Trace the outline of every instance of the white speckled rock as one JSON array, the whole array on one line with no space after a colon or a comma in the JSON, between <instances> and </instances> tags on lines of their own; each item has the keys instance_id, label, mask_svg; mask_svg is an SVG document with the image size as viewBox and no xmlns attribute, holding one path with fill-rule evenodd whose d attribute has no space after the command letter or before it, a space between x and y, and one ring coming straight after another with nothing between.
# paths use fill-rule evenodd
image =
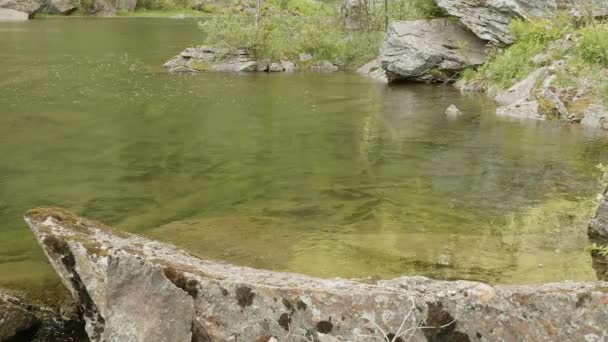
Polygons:
<instances>
[{"instance_id":1,"label":"white speckled rock","mask_svg":"<svg viewBox=\"0 0 608 342\"><path fill-rule=\"evenodd\" d=\"M38 208L27 213L25 219L60 276L82 307L92 341L125 341L112 336L126 337L134 341L189 341L191 331L193 341L296 341L305 339L319 341L370 341L383 339L379 327L391 336L411 327L412 341L545 341L602 341L608 337L605 324L608 320L608 283L599 282L546 284L531 286L492 286L472 281L437 281L422 277L404 277L391 280L368 283L342 279L319 279L296 274L259 270L196 258L170 245L113 230L99 223L80 218L62 209ZM422 324L428 329L417 329Z\"/></svg>"}]
</instances>

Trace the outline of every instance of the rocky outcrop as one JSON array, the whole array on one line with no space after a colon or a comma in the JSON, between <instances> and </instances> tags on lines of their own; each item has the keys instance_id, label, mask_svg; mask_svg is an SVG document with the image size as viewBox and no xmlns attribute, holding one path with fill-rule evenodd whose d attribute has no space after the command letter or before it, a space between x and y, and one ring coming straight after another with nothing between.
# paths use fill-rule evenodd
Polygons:
<instances>
[{"instance_id":1,"label":"rocky outcrop","mask_svg":"<svg viewBox=\"0 0 608 342\"><path fill-rule=\"evenodd\" d=\"M0 8L9 9L20 12L27 13L30 18L37 12L40 7L39 1L34 0L0 0Z\"/></svg>"},{"instance_id":2,"label":"rocky outcrop","mask_svg":"<svg viewBox=\"0 0 608 342\"><path fill-rule=\"evenodd\" d=\"M171 72L178 73L188 73L205 71L224 72L253 72L257 71L272 72L292 72L297 70L297 65L293 62L284 60L276 61L256 61L245 49L240 49L233 51L226 49L203 46L187 48L178 55L164 64L163 66Z\"/></svg>"},{"instance_id":3,"label":"rocky outcrop","mask_svg":"<svg viewBox=\"0 0 608 342\"><path fill-rule=\"evenodd\" d=\"M435 0L438 5L447 11L450 15L458 17L460 21L475 33L479 38L489 41L508 44L512 43L514 38L510 31L509 24L514 19L531 20L537 18L552 17L559 11L570 11L573 15L582 16L587 8L593 8L596 16L608 16L608 3L604 0L591 0L587 1L577 0L454 0Z\"/></svg>"},{"instance_id":4,"label":"rocky outcrop","mask_svg":"<svg viewBox=\"0 0 608 342\"><path fill-rule=\"evenodd\" d=\"M92 13L96 15L97 16L104 17L108 17L115 16L116 14L116 8L107 0L94 0Z\"/></svg>"},{"instance_id":5,"label":"rocky outcrop","mask_svg":"<svg viewBox=\"0 0 608 342\"><path fill-rule=\"evenodd\" d=\"M375 340L449 341L498 340L504 341L575 340L599 341L608 338L605 323L608 319L608 283L599 282L550 284L531 286L490 286L482 283L466 281L437 281L422 277L404 277L391 280L364 282L341 279L318 279L300 275L259 270L196 258L172 246L114 230L96 222L77 217L63 209L41 208L27 212L25 219L56 270L81 307L87 323L87 331L92 341L297 341L368 341Z\"/></svg>"},{"instance_id":6,"label":"rocky outcrop","mask_svg":"<svg viewBox=\"0 0 608 342\"><path fill-rule=\"evenodd\" d=\"M448 118L456 118L464 114L453 104L446 109L445 113Z\"/></svg>"},{"instance_id":7,"label":"rocky outcrop","mask_svg":"<svg viewBox=\"0 0 608 342\"><path fill-rule=\"evenodd\" d=\"M430 82L442 82L454 80L456 74L463 69L468 67L483 64L485 57L485 41L480 39L457 23L446 19L435 19L433 20L422 20L391 23L386 33L385 40L378 59L383 68L387 71L387 75L390 81L400 80Z\"/></svg>"},{"instance_id":8,"label":"rocky outcrop","mask_svg":"<svg viewBox=\"0 0 608 342\"><path fill-rule=\"evenodd\" d=\"M517 83L507 90L499 93L495 98L496 102L501 106L497 108L497 115L500 116L543 120L547 117L542 112L538 101L534 96L534 91L538 83L545 79L548 74L547 68L540 68L521 81Z\"/></svg>"},{"instance_id":9,"label":"rocky outcrop","mask_svg":"<svg viewBox=\"0 0 608 342\"><path fill-rule=\"evenodd\" d=\"M76 316L75 318L65 319L50 309L27 303L23 299L0 292L0 341L54 342L58 341L67 342L82 342L86 340L82 322Z\"/></svg>"},{"instance_id":10,"label":"rocky outcrop","mask_svg":"<svg viewBox=\"0 0 608 342\"><path fill-rule=\"evenodd\" d=\"M16 11L11 9L0 8L0 21L24 21L29 19L28 13Z\"/></svg>"}]
</instances>

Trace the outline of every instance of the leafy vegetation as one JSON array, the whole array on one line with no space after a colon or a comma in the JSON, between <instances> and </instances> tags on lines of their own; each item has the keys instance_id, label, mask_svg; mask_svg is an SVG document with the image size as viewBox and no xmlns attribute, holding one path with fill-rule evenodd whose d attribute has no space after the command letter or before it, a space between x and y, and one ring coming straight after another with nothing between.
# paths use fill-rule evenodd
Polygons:
<instances>
[{"instance_id":1,"label":"leafy vegetation","mask_svg":"<svg viewBox=\"0 0 608 342\"><path fill-rule=\"evenodd\" d=\"M249 15L237 15L223 16L219 15L199 23L205 35L203 44L232 48L230 49L242 48L249 50L257 59L289 59L296 60L300 53L310 54L313 58L310 62L328 60L348 68L355 68L376 57L381 44L384 30L384 9L382 4L372 8L369 3L360 9L365 13L362 30L347 30L336 5L312 0L269 0L264 5L260 22L256 24L254 18ZM399 0L391 3L390 17L397 19L429 18L439 12L433 0Z\"/></svg>"},{"instance_id":2,"label":"leafy vegetation","mask_svg":"<svg viewBox=\"0 0 608 342\"><path fill-rule=\"evenodd\" d=\"M505 89L511 86L528 75L537 68L549 65L558 59L567 61L565 68L557 73L557 85L566 86L577 86L580 81L590 82L598 84L597 90L608 95L608 87L604 81L608 64L608 22L595 20L591 15L581 20L571 16L561 15L556 18L531 22L517 20L512 23L511 28L516 39L516 43L506 48L495 48L491 51L487 62L477 70L466 70L462 76L465 81L478 83L487 90L492 88Z\"/></svg>"},{"instance_id":3,"label":"leafy vegetation","mask_svg":"<svg viewBox=\"0 0 608 342\"><path fill-rule=\"evenodd\" d=\"M588 247L587 246L587 250L593 255L596 256L607 257L608 259L608 245L599 245L596 243L594 243Z\"/></svg>"}]
</instances>

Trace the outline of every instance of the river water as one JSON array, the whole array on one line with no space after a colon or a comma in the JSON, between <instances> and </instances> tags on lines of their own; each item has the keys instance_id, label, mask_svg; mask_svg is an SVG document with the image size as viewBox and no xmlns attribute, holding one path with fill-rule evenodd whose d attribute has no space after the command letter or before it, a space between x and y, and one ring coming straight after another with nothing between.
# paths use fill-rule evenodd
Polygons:
<instances>
[{"instance_id":1,"label":"river water","mask_svg":"<svg viewBox=\"0 0 608 342\"><path fill-rule=\"evenodd\" d=\"M597 279L586 251L586 224L594 196L598 191L596 164L608 159L608 139L573 126L550 122L519 122L496 118L494 103L483 96L462 96L449 87L418 85L384 86L353 74L225 74L169 75L160 66L167 59L202 38L194 20L59 18L0 24L0 286L36 293L57 285L57 280L20 216L29 208L42 205L60 206L120 228L176 244L200 256L246 265L330 277L424 275L444 279L462 278L504 283ZM455 120L447 119L443 111L454 103L466 114Z\"/></svg>"}]
</instances>

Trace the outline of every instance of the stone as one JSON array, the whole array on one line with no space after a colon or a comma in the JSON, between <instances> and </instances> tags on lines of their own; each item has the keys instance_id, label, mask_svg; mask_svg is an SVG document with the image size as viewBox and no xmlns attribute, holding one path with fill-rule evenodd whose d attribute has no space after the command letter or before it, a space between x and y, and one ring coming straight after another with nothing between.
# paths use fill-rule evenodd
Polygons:
<instances>
[{"instance_id":1,"label":"stone","mask_svg":"<svg viewBox=\"0 0 608 342\"><path fill-rule=\"evenodd\" d=\"M298 70L298 67L294 62L286 60L281 60L280 63L282 67L284 72L288 72L289 73L294 72Z\"/></svg>"},{"instance_id":2,"label":"stone","mask_svg":"<svg viewBox=\"0 0 608 342\"><path fill-rule=\"evenodd\" d=\"M548 89L545 89L544 97L555 109L555 110L560 117L566 119L570 117L569 111L559 97L551 88L546 88Z\"/></svg>"},{"instance_id":3,"label":"stone","mask_svg":"<svg viewBox=\"0 0 608 342\"><path fill-rule=\"evenodd\" d=\"M282 72L286 69L284 69L282 64L281 63L273 62L271 63L270 63L268 68L268 72Z\"/></svg>"},{"instance_id":4,"label":"stone","mask_svg":"<svg viewBox=\"0 0 608 342\"><path fill-rule=\"evenodd\" d=\"M0 8L15 10L15 11L27 13L30 18L38 11L40 7L40 3L35 0L0 0Z\"/></svg>"},{"instance_id":5,"label":"stone","mask_svg":"<svg viewBox=\"0 0 608 342\"><path fill-rule=\"evenodd\" d=\"M310 67L310 70L314 72L325 73L330 73L335 72L339 70L339 67L332 63L332 62L324 60L317 63L316 63Z\"/></svg>"},{"instance_id":6,"label":"stone","mask_svg":"<svg viewBox=\"0 0 608 342\"><path fill-rule=\"evenodd\" d=\"M14 10L10 9L0 8L0 21L25 21L29 19L29 17L27 13Z\"/></svg>"},{"instance_id":7,"label":"stone","mask_svg":"<svg viewBox=\"0 0 608 342\"><path fill-rule=\"evenodd\" d=\"M257 62L243 49L232 51L225 49L206 46L189 47L183 51L177 56L162 65L171 72L183 72L183 69L188 69L193 72L207 71L224 72L235 72L268 71L268 66L267 62Z\"/></svg>"},{"instance_id":8,"label":"stone","mask_svg":"<svg viewBox=\"0 0 608 342\"><path fill-rule=\"evenodd\" d=\"M495 43L511 44L514 40L509 26L512 19L533 20L539 18L549 18L554 16L560 11L566 10L577 16L583 15L587 6L593 6L595 15L599 17L608 15L608 3L604 0L484 0L435 0L438 6L444 9L451 15L456 17L480 38Z\"/></svg>"},{"instance_id":9,"label":"stone","mask_svg":"<svg viewBox=\"0 0 608 342\"><path fill-rule=\"evenodd\" d=\"M436 19L399 22L393 22L389 25L378 60L387 73L389 81L408 80L406 81L439 82L454 81L459 72L467 67L481 65L485 59L485 41L478 38L459 24L447 19Z\"/></svg>"},{"instance_id":10,"label":"stone","mask_svg":"<svg viewBox=\"0 0 608 342\"><path fill-rule=\"evenodd\" d=\"M107 0L94 0L93 9L93 13L97 16L104 17L108 17L115 16L116 14L116 8Z\"/></svg>"},{"instance_id":11,"label":"stone","mask_svg":"<svg viewBox=\"0 0 608 342\"><path fill-rule=\"evenodd\" d=\"M608 108L602 105L594 104L585 109L584 116L581 122L580 121L581 125L591 128L603 130L608 130Z\"/></svg>"},{"instance_id":12,"label":"stone","mask_svg":"<svg viewBox=\"0 0 608 342\"><path fill-rule=\"evenodd\" d=\"M608 239L608 189L606 189L603 194L602 199L594 217L591 220L588 229L588 234L591 238Z\"/></svg>"},{"instance_id":13,"label":"stone","mask_svg":"<svg viewBox=\"0 0 608 342\"><path fill-rule=\"evenodd\" d=\"M608 320L608 282L571 282L516 286L494 286L472 281L440 281L422 277L403 277L366 283L338 278L321 279L295 274L260 270L197 258L171 245L115 230L97 222L78 217L63 209L39 208L27 212L25 219L54 268L81 306L92 342L101 341L110 331L130 341L169 341L237 341L287 341L288 336L315 341L346 341L359 342L384 339L377 326L392 336L404 333L405 341L467 341L480 340L509 342L550 340L557 341L601 340L608 338L605 324ZM409 333L402 327L423 326L428 329L412 329Z\"/></svg>"},{"instance_id":14,"label":"stone","mask_svg":"<svg viewBox=\"0 0 608 342\"><path fill-rule=\"evenodd\" d=\"M0 293L0 341L4 341L15 336L19 333L33 328L40 324L40 320L31 312L26 308L26 304L18 298L6 294Z\"/></svg>"},{"instance_id":15,"label":"stone","mask_svg":"<svg viewBox=\"0 0 608 342\"><path fill-rule=\"evenodd\" d=\"M529 101L523 100L506 106L502 106L497 108L497 116L502 117L509 117L523 119L545 120L546 119L545 115L541 112L539 103L534 100Z\"/></svg>"},{"instance_id":16,"label":"stone","mask_svg":"<svg viewBox=\"0 0 608 342\"><path fill-rule=\"evenodd\" d=\"M48 0L47 7L47 11L54 14L68 15L79 7L71 0Z\"/></svg>"},{"instance_id":17,"label":"stone","mask_svg":"<svg viewBox=\"0 0 608 342\"><path fill-rule=\"evenodd\" d=\"M374 80L378 81L382 83L388 83L388 78L385 71L382 67L378 59L374 59L361 67L356 72L360 74Z\"/></svg>"},{"instance_id":18,"label":"stone","mask_svg":"<svg viewBox=\"0 0 608 342\"><path fill-rule=\"evenodd\" d=\"M55 342L59 341L66 342L82 342L86 340L86 335L84 329L84 324L79 317L72 317L68 319L64 319L53 310L27 302L23 299L7 294L0 292L0 341Z\"/></svg>"},{"instance_id":19,"label":"stone","mask_svg":"<svg viewBox=\"0 0 608 342\"><path fill-rule=\"evenodd\" d=\"M445 113L447 117L451 118L455 118L460 116L463 114L456 106L452 104L447 108Z\"/></svg>"},{"instance_id":20,"label":"stone","mask_svg":"<svg viewBox=\"0 0 608 342\"><path fill-rule=\"evenodd\" d=\"M540 68L529 75L523 80L517 83L507 90L497 94L495 98L496 102L502 106L506 106L514 104L518 102L530 100L534 89L535 89L537 84L542 82L548 74L547 68Z\"/></svg>"}]
</instances>

